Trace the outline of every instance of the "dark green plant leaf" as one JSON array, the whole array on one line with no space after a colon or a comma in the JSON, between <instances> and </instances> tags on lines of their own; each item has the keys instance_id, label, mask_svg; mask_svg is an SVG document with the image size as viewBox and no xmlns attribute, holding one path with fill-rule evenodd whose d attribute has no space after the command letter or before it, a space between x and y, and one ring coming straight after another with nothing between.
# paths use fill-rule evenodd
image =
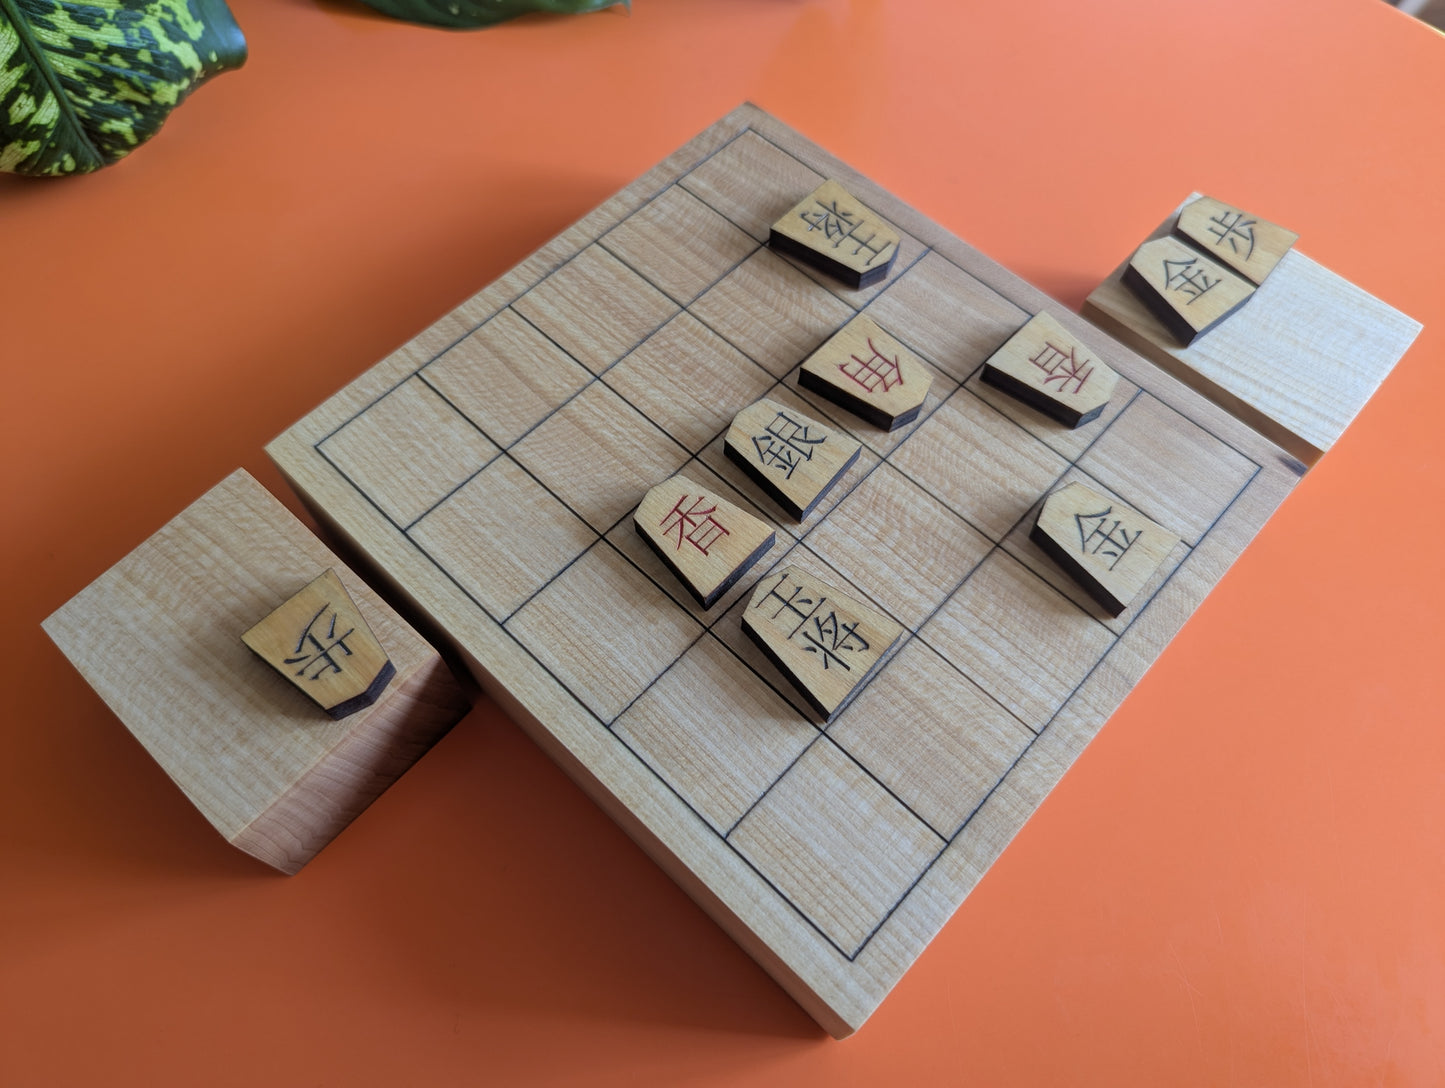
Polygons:
<instances>
[{"instance_id":1,"label":"dark green plant leaf","mask_svg":"<svg viewBox=\"0 0 1445 1088\"><path fill-rule=\"evenodd\" d=\"M476 28L490 26L521 15L533 12L568 13L583 13L596 11L619 4L630 8L629 0L364 0L368 5L386 14L405 21L454 28Z\"/></svg>"},{"instance_id":2,"label":"dark green plant leaf","mask_svg":"<svg viewBox=\"0 0 1445 1088\"><path fill-rule=\"evenodd\" d=\"M240 66L246 58L246 42L223 0L0 0L0 171L46 175L90 172L120 159L157 132L169 114L195 87L217 73Z\"/></svg>"}]
</instances>

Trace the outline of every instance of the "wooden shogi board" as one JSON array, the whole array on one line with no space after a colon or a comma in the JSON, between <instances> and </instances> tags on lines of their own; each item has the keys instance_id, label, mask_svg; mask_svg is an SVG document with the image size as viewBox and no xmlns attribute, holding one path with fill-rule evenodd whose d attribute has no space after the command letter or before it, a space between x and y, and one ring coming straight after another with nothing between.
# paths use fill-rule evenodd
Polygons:
<instances>
[{"instance_id":1,"label":"wooden shogi board","mask_svg":"<svg viewBox=\"0 0 1445 1088\"><path fill-rule=\"evenodd\" d=\"M1302 466L1251 430L759 110L746 105L712 127L507 274L366 373L272 443L268 451L305 499L453 639L488 692L831 1033L854 1031L887 994L1297 481ZM797 693L742 633L739 615L760 578L781 564L796 564L897 619L907 630L872 683L824 730L809 722ZM1106 615L1029 541L1028 530L1045 494L1073 479L1117 497L1184 538L1140 597L1117 620ZM630 514L647 489L680 470L776 527L777 546L706 614L638 537ZM865 445L859 462L801 526L787 518L722 452L733 413L766 395L852 433ZM918 421L889 435L797 387L798 363L861 310L929 365L934 384ZM984 359L1044 307L1122 375L1102 418L1072 432L978 380ZM853 291L766 248L769 224L829 175L904 233L894 272L881 284Z\"/></svg>"}]
</instances>

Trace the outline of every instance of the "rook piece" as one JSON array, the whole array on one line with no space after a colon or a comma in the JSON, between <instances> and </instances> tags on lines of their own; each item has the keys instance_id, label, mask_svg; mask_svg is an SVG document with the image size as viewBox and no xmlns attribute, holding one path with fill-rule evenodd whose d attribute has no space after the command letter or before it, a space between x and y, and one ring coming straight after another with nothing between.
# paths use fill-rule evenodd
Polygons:
<instances>
[{"instance_id":1,"label":"rook piece","mask_svg":"<svg viewBox=\"0 0 1445 1088\"><path fill-rule=\"evenodd\" d=\"M744 631L792 683L825 723L833 718L863 686L904 631L898 623L791 565L762 579L741 619Z\"/></svg>"},{"instance_id":2,"label":"rook piece","mask_svg":"<svg viewBox=\"0 0 1445 1088\"><path fill-rule=\"evenodd\" d=\"M821 269L853 287L865 287L886 277L897 254L900 238L896 230L845 191L836 180L828 179L771 226L769 243L773 248Z\"/></svg>"},{"instance_id":3,"label":"rook piece","mask_svg":"<svg viewBox=\"0 0 1445 1088\"><path fill-rule=\"evenodd\" d=\"M374 704L395 675L395 669L333 569L327 570L241 636L244 643L336 721Z\"/></svg>"},{"instance_id":4,"label":"rook piece","mask_svg":"<svg viewBox=\"0 0 1445 1088\"><path fill-rule=\"evenodd\" d=\"M1298 239L1298 234L1211 197L1203 196L1181 209L1173 232L1204 251L1207 255L1229 267L1256 285L1261 284Z\"/></svg>"},{"instance_id":5,"label":"rook piece","mask_svg":"<svg viewBox=\"0 0 1445 1088\"><path fill-rule=\"evenodd\" d=\"M986 361L981 376L983 381L1004 391L1072 428L1076 428L1098 417L1109 400L1117 381L1117 375L1048 313L1040 311Z\"/></svg>"},{"instance_id":6,"label":"rook piece","mask_svg":"<svg viewBox=\"0 0 1445 1088\"><path fill-rule=\"evenodd\" d=\"M1048 496L1029 536L1093 598L1113 616L1121 614L1179 542L1180 538L1122 503L1095 492L1083 484L1074 481Z\"/></svg>"},{"instance_id":7,"label":"rook piece","mask_svg":"<svg viewBox=\"0 0 1445 1088\"><path fill-rule=\"evenodd\" d=\"M912 421L919 415L933 377L924 364L865 315L859 314L803 362L798 379L798 384L836 403L869 422L890 432Z\"/></svg>"},{"instance_id":8,"label":"rook piece","mask_svg":"<svg viewBox=\"0 0 1445 1088\"><path fill-rule=\"evenodd\" d=\"M725 439L725 454L792 516L801 522L857 460L861 449L860 442L775 401L764 398L736 414Z\"/></svg>"},{"instance_id":9,"label":"rook piece","mask_svg":"<svg viewBox=\"0 0 1445 1088\"><path fill-rule=\"evenodd\" d=\"M1255 288L1235 273L1209 259L1176 238L1164 237L1140 245L1125 269L1122 280L1180 342L1187 345L1225 319L1251 298Z\"/></svg>"},{"instance_id":10,"label":"rook piece","mask_svg":"<svg viewBox=\"0 0 1445 1088\"><path fill-rule=\"evenodd\" d=\"M710 608L774 543L777 535L764 523L681 475L676 475L646 492L633 517L640 535L704 609Z\"/></svg>"}]
</instances>

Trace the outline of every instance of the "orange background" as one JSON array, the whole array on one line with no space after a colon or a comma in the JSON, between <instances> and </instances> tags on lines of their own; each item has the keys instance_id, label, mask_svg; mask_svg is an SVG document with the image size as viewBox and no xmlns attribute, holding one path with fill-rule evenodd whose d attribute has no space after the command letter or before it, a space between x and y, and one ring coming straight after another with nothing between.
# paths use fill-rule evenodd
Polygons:
<instances>
[{"instance_id":1,"label":"orange background","mask_svg":"<svg viewBox=\"0 0 1445 1088\"><path fill-rule=\"evenodd\" d=\"M200 90L153 144L101 175L55 182L0 179L4 639L0 796L0 1084L19 1085L879 1084L1420 1085L1445 1083L1445 634L1440 407L1445 401L1445 39L1374 0L1037 0L1028 4L775 0L636 0L635 10L456 34L393 23L344 0L233 0L252 60ZM850 1041L833 1043L487 700L301 874L286 880L224 845L40 632L42 619L238 464L296 507L261 446L356 375L745 98L755 101L1072 308L1192 188L1216 193L1298 230L1301 250L1426 324L1425 332L1346 435L1308 476L873 1019Z\"/></svg>"}]
</instances>

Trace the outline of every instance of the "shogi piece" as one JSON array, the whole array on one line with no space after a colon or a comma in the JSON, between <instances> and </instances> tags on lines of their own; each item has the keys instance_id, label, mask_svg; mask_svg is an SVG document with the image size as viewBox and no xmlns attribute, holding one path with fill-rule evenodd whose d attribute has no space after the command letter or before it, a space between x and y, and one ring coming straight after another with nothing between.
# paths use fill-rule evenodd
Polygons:
<instances>
[{"instance_id":1,"label":"shogi piece","mask_svg":"<svg viewBox=\"0 0 1445 1088\"><path fill-rule=\"evenodd\" d=\"M1215 260L1229 267L1254 284L1260 285L1299 238L1298 234L1211 197L1203 196L1186 205L1181 211L1173 231Z\"/></svg>"},{"instance_id":2,"label":"shogi piece","mask_svg":"<svg viewBox=\"0 0 1445 1088\"><path fill-rule=\"evenodd\" d=\"M327 571L241 636L244 643L336 721L374 704L395 675L395 669L333 569Z\"/></svg>"},{"instance_id":3,"label":"shogi piece","mask_svg":"<svg viewBox=\"0 0 1445 1088\"><path fill-rule=\"evenodd\" d=\"M676 475L648 491L635 512L634 520L640 535L704 609L709 608L774 545L776 534L768 525L682 475Z\"/></svg>"},{"instance_id":4,"label":"shogi piece","mask_svg":"<svg viewBox=\"0 0 1445 1088\"><path fill-rule=\"evenodd\" d=\"M866 287L886 277L898 252L900 236L894 228L852 196L836 180L828 179L771 226L769 243L773 248L814 266L853 287Z\"/></svg>"},{"instance_id":5,"label":"shogi piece","mask_svg":"<svg viewBox=\"0 0 1445 1088\"><path fill-rule=\"evenodd\" d=\"M858 460L861 448L860 442L776 401L765 398L737 413L725 437L725 454L793 517L801 522Z\"/></svg>"},{"instance_id":6,"label":"shogi piece","mask_svg":"<svg viewBox=\"0 0 1445 1088\"><path fill-rule=\"evenodd\" d=\"M760 580L741 622L746 633L789 680L826 724L862 689L904 630L897 622L791 565Z\"/></svg>"},{"instance_id":7,"label":"shogi piece","mask_svg":"<svg viewBox=\"0 0 1445 1088\"><path fill-rule=\"evenodd\" d=\"M1216 326L1246 303L1254 293L1254 286L1224 266L1209 259L1177 238L1165 237L1146 242L1137 249L1124 271L1123 282L1182 344L1186 345Z\"/></svg>"},{"instance_id":8,"label":"shogi piece","mask_svg":"<svg viewBox=\"0 0 1445 1088\"><path fill-rule=\"evenodd\" d=\"M835 402L866 421L891 432L915 420L924 403L933 377L924 364L867 316L859 314L803 362L798 379L799 385Z\"/></svg>"},{"instance_id":9,"label":"shogi piece","mask_svg":"<svg viewBox=\"0 0 1445 1088\"><path fill-rule=\"evenodd\" d=\"M1112 616L1120 616L1182 539L1124 504L1075 481L1049 495L1029 536L1089 594Z\"/></svg>"},{"instance_id":10,"label":"shogi piece","mask_svg":"<svg viewBox=\"0 0 1445 1088\"><path fill-rule=\"evenodd\" d=\"M46 620L43 627L79 671L202 813L230 843L283 872L295 873L466 713L467 700L435 651L248 474L239 470L206 494ZM257 657L239 637L329 568L388 655L395 677L376 703L332 721L278 672Z\"/></svg>"},{"instance_id":11,"label":"shogi piece","mask_svg":"<svg viewBox=\"0 0 1445 1088\"><path fill-rule=\"evenodd\" d=\"M985 362L981 379L1072 428L1078 427L1097 418L1109 400L1117 382L1117 374L1048 313L1040 311Z\"/></svg>"}]
</instances>

